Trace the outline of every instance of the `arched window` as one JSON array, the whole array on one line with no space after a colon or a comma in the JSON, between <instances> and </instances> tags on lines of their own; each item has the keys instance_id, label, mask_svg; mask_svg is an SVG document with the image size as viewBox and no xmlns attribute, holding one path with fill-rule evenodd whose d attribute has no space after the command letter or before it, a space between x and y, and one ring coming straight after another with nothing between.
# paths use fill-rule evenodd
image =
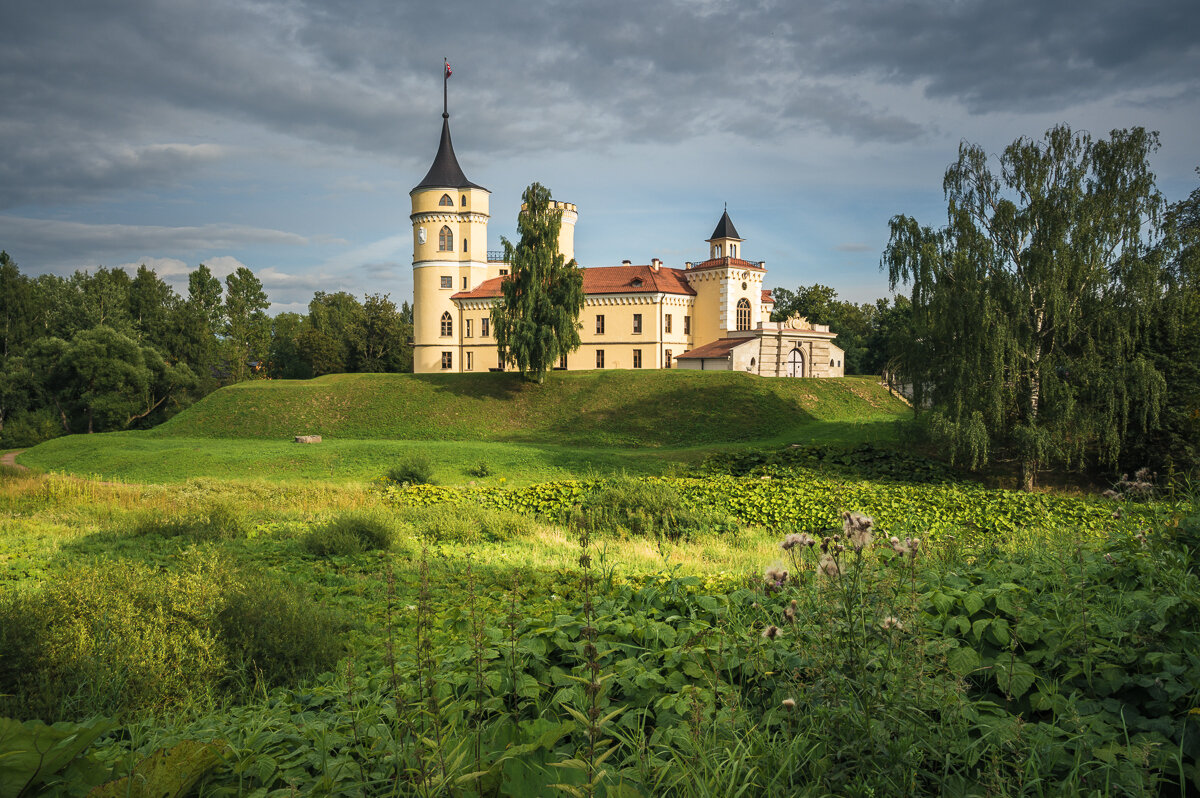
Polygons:
<instances>
[{"instance_id":1,"label":"arched window","mask_svg":"<svg viewBox=\"0 0 1200 798\"><path fill-rule=\"evenodd\" d=\"M442 314L441 321L441 336L452 336L453 332L453 328L452 317L448 311Z\"/></svg>"},{"instance_id":2,"label":"arched window","mask_svg":"<svg viewBox=\"0 0 1200 798\"><path fill-rule=\"evenodd\" d=\"M463 194L462 197L461 204L464 208L467 204L467 195Z\"/></svg>"},{"instance_id":3,"label":"arched window","mask_svg":"<svg viewBox=\"0 0 1200 798\"><path fill-rule=\"evenodd\" d=\"M453 207L453 201L451 197L447 194L443 194L439 201L439 206L447 207L445 206Z\"/></svg>"},{"instance_id":4,"label":"arched window","mask_svg":"<svg viewBox=\"0 0 1200 798\"><path fill-rule=\"evenodd\" d=\"M463 242L462 240L463 246L463 251L464 253L468 252L468 242L467 238L464 237Z\"/></svg>"},{"instance_id":5,"label":"arched window","mask_svg":"<svg viewBox=\"0 0 1200 798\"><path fill-rule=\"evenodd\" d=\"M443 251L450 252L454 251L453 240L453 234L451 230L448 226L443 226L439 234L439 251Z\"/></svg>"},{"instance_id":6,"label":"arched window","mask_svg":"<svg viewBox=\"0 0 1200 798\"><path fill-rule=\"evenodd\" d=\"M746 331L750 330L751 316L751 307L748 299L743 298L738 301L737 308L737 325L736 329L740 331Z\"/></svg>"}]
</instances>

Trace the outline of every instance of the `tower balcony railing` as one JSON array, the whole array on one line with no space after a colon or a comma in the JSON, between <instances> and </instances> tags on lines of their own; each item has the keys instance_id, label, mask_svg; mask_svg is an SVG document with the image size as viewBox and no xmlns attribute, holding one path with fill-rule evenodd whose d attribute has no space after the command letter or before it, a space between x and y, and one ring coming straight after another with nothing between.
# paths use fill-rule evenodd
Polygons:
<instances>
[{"instance_id":1,"label":"tower balcony railing","mask_svg":"<svg viewBox=\"0 0 1200 798\"><path fill-rule=\"evenodd\" d=\"M508 262L508 260L505 256L504 250L487 250L487 260L490 262Z\"/></svg>"}]
</instances>

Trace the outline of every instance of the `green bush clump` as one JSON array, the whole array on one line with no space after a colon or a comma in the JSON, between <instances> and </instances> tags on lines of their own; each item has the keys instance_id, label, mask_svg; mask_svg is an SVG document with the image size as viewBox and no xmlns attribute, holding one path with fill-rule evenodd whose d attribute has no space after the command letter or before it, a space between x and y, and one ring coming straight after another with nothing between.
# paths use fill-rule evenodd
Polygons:
<instances>
[{"instance_id":1,"label":"green bush clump","mask_svg":"<svg viewBox=\"0 0 1200 798\"><path fill-rule=\"evenodd\" d=\"M433 484L433 466L431 461L425 454L413 454L398 463L389 470L386 475L387 479L398 484Z\"/></svg>"},{"instance_id":2,"label":"green bush clump","mask_svg":"<svg viewBox=\"0 0 1200 798\"><path fill-rule=\"evenodd\" d=\"M450 505L443 504L409 509L401 513L401 519L412 525L419 536L432 542L449 543L499 542L531 534L534 530L534 523L528 518L511 511L475 505L454 504Z\"/></svg>"},{"instance_id":3,"label":"green bush clump","mask_svg":"<svg viewBox=\"0 0 1200 798\"><path fill-rule=\"evenodd\" d=\"M228 679L237 684L249 673L268 687L292 683L302 676L327 670L335 665L343 650L341 635L350 625L344 615L314 602L300 586L283 583L263 573L248 573L241 579L237 589L230 594L217 616L217 621L231 666Z\"/></svg>"},{"instance_id":4,"label":"green bush clump","mask_svg":"<svg viewBox=\"0 0 1200 798\"><path fill-rule=\"evenodd\" d=\"M697 509L686 504L679 491L662 481L620 477L598 483L583 498L580 504L569 513L569 519L575 524L592 532L603 531L613 532L626 531L634 535L657 537L676 540L704 531L735 532L739 525L726 517Z\"/></svg>"},{"instance_id":5,"label":"green bush clump","mask_svg":"<svg viewBox=\"0 0 1200 798\"><path fill-rule=\"evenodd\" d=\"M212 551L190 549L181 556L178 567L162 570L135 562L121 561L71 566L36 589L0 597L0 716L57 720L98 714L122 716L184 705L204 705L257 684L276 685L294 673L314 673L329 667L337 657L331 651L344 624L287 585L260 575L245 574Z\"/></svg>"},{"instance_id":6,"label":"green bush clump","mask_svg":"<svg viewBox=\"0 0 1200 798\"><path fill-rule=\"evenodd\" d=\"M468 474L479 478L483 478L492 475L494 472L490 464L486 461L481 460L468 469Z\"/></svg>"},{"instance_id":7,"label":"green bush clump","mask_svg":"<svg viewBox=\"0 0 1200 798\"><path fill-rule=\"evenodd\" d=\"M135 515L131 523L131 531L136 535L160 535L166 537L187 537L199 542L207 542L245 538L251 527L244 515L230 503L221 501L209 501L202 511L176 516L165 516L155 513L146 513Z\"/></svg>"},{"instance_id":8,"label":"green bush clump","mask_svg":"<svg viewBox=\"0 0 1200 798\"><path fill-rule=\"evenodd\" d=\"M385 550L390 548L395 538L396 526L392 518L379 512L356 511L341 514L312 529L303 540L304 547L311 553L318 556L332 556L351 555L373 550Z\"/></svg>"}]
</instances>

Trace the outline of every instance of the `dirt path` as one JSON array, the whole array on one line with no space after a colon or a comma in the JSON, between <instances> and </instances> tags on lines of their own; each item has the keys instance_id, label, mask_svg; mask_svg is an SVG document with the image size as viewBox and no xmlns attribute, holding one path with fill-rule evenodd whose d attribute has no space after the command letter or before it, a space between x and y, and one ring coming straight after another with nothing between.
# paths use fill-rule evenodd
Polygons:
<instances>
[{"instance_id":1,"label":"dirt path","mask_svg":"<svg viewBox=\"0 0 1200 798\"><path fill-rule=\"evenodd\" d=\"M28 467L20 464L16 463L16 456L20 454L25 450L16 450L7 453L0 457L0 465L14 468L20 471L29 471Z\"/></svg>"}]
</instances>

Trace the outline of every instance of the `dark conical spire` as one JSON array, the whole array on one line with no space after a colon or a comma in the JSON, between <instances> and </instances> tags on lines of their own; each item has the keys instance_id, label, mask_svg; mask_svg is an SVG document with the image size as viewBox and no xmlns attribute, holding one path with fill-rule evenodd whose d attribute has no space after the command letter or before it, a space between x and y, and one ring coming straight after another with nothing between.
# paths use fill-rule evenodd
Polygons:
<instances>
[{"instance_id":1,"label":"dark conical spire","mask_svg":"<svg viewBox=\"0 0 1200 798\"><path fill-rule=\"evenodd\" d=\"M421 182L413 190L428 188L476 188L486 190L468 180L458 162L454 152L449 128L448 113L444 112L440 144L434 160L429 170Z\"/></svg>"},{"instance_id":2,"label":"dark conical spire","mask_svg":"<svg viewBox=\"0 0 1200 798\"><path fill-rule=\"evenodd\" d=\"M726 210L718 223L709 241L725 238L732 239L743 240L738 234Z\"/></svg>"}]
</instances>

